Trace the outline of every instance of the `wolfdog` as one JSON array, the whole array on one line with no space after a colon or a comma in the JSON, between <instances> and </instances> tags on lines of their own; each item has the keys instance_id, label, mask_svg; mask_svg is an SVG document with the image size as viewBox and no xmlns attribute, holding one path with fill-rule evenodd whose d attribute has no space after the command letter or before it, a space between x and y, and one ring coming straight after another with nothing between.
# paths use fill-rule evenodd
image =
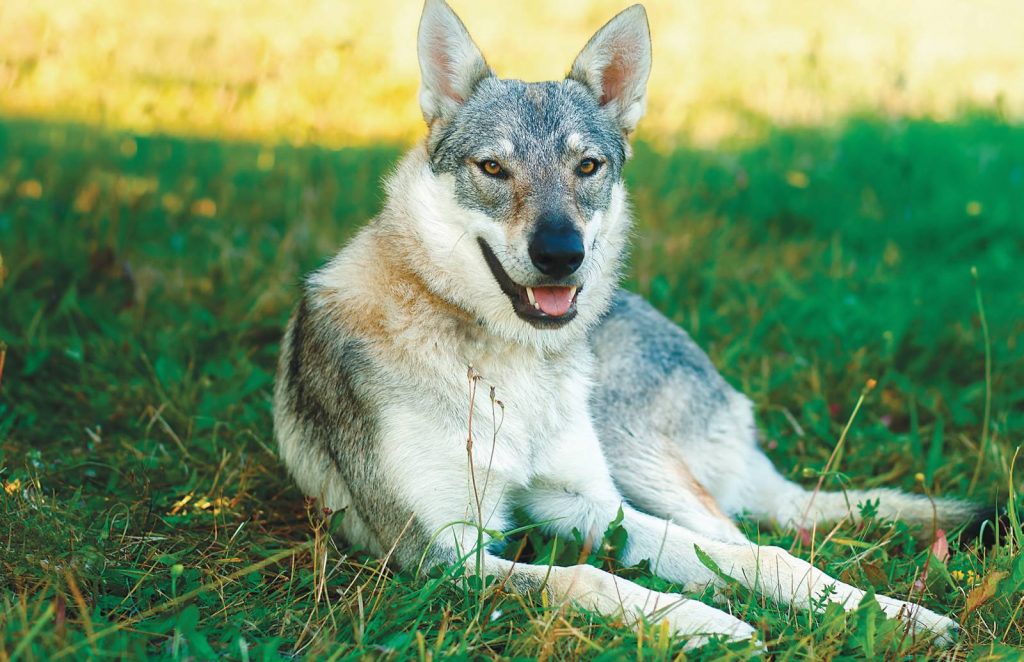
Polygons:
<instances>
[{"instance_id":1,"label":"wolfdog","mask_svg":"<svg viewBox=\"0 0 1024 662\"><path fill-rule=\"evenodd\" d=\"M739 514L799 526L862 516L855 504L877 501L878 514L929 528L955 526L975 515L975 507L959 500L931 500L886 489L818 494L784 478L759 448L751 401L728 385L689 336L639 297L617 288L631 221L622 175L631 151L629 139L644 111L652 50L646 13L640 4L622 11L590 38L562 81L530 83L495 76L460 20L443 0L426 0L419 28L418 53L422 78L419 101L429 132L387 178L384 210L308 280L283 338L274 396L274 427L282 459L302 491L342 517L340 532L348 542L413 570L435 565L465 563L466 572L498 577L509 591L545 591L549 600L627 619L662 618L693 647L713 637L756 641L754 628L722 610L680 595L655 592L591 566L553 567L514 562L494 553L490 532L508 529L515 508L558 537L577 531L596 538L619 513L628 538L620 560L626 566L648 559L652 572L693 592L732 579L793 607L820 610L828 600L854 610L866 594L777 547L754 545L729 518ZM913 603L877 595L880 609L912 630L949 642L958 626L952 620ZM472 397L477 384L493 395Z\"/></svg>"}]
</instances>

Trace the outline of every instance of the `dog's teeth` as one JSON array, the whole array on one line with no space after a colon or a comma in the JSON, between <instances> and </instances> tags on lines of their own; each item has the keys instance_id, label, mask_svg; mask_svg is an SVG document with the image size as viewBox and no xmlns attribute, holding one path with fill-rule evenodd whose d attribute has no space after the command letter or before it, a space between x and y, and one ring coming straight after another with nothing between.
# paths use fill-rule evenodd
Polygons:
<instances>
[{"instance_id":1,"label":"dog's teeth","mask_svg":"<svg viewBox=\"0 0 1024 662\"><path fill-rule=\"evenodd\" d=\"M578 289L578 288L574 286L570 290L570 301L575 296Z\"/></svg>"},{"instance_id":2,"label":"dog's teeth","mask_svg":"<svg viewBox=\"0 0 1024 662\"><path fill-rule=\"evenodd\" d=\"M526 290L530 304L537 309L539 307L536 300L533 289L527 286Z\"/></svg>"}]
</instances>

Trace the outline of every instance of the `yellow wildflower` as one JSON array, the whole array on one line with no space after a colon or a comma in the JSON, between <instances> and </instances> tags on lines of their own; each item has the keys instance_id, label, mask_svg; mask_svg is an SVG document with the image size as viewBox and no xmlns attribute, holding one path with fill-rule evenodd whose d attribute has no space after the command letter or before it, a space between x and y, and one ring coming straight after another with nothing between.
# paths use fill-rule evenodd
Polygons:
<instances>
[{"instance_id":1,"label":"yellow wildflower","mask_svg":"<svg viewBox=\"0 0 1024 662\"><path fill-rule=\"evenodd\" d=\"M194 215L210 218L215 216L217 212L217 205L212 199L206 198L201 198L192 203L191 210Z\"/></svg>"},{"instance_id":2,"label":"yellow wildflower","mask_svg":"<svg viewBox=\"0 0 1024 662\"><path fill-rule=\"evenodd\" d=\"M19 196L32 199L38 199L42 196L43 190L41 183L33 178L20 183L17 188L17 192Z\"/></svg>"},{"instance_id":3,"label":"yellow wildflower","mask_svg":"<svg viewBox=\"0 0 1024 662\"><path fill-rule=\"evenodd\" d=\"M793 187L803 189L808 187L809 183L809 178L804 172L793 170L786 173L786 180L789 185Z\"/></svg>"}]
</instances>

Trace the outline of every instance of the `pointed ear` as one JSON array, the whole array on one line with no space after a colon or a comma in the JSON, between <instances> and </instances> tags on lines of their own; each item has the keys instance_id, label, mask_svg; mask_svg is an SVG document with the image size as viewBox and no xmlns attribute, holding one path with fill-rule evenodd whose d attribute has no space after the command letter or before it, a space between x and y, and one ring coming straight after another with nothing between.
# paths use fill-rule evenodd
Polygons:
<instances>
[{"instance_id":1,"label":"pointed ear","mask_svg":"<svg viewBox=\"0 0 1024 662\"><path fill-rule=\"evenodd\" d=\"M418 40L418 54L421 73L421 84L419 96L422 113L428 124L450 118L468 97L479 82L493 74L462 22L443 0L426 0L419 27Z\"/></svg>"},{"instance_id":2,"label":"pointed ear","mask_svg":"<svg viewBox=\"0 0 1024 662\"><path fill-rule=\"evenodd\" d=\"M651 65L651 44L649 27L646 13L642 5L637 4L630 7L615 16L594 35L576 58L568 77L588 86L603 108L617 123L623 132L628 134L633 131L644 112L646 100L646 87Z\"/></svg>"}]
</instances>

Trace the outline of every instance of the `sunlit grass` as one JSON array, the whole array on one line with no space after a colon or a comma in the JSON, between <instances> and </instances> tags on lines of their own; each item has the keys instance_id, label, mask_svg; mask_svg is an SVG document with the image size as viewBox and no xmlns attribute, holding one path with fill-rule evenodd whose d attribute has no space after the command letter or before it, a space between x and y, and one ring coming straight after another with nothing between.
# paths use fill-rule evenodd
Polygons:
<instances>
[{"instance_id":1,"label":"sunlit grass","mask_svg":"<svg viewBox=\"0 0 1024 662\"><path fill-rule=\"evenodd\" d=\"M144 0L140 1L8 0L0 4L0 113L95 122L138 130L334 144L411 140L423 133L416 100L415 32L421 4L414 0L381 0L370 2ZM951 117L968 107L999 108L1008 118L1024 116L1024 4L1013 0L908 0L886 3L779 1L652 0L646 3L652 21L655 60L649 107L641 135L664 142L683 138L704 144L763 137L768 124L830 124L853 112ZM604 0L593 1L488 3L452 1L499 74L545 80L563 75L589 35L627 2Z\"/></svg>"}]
</instances>

